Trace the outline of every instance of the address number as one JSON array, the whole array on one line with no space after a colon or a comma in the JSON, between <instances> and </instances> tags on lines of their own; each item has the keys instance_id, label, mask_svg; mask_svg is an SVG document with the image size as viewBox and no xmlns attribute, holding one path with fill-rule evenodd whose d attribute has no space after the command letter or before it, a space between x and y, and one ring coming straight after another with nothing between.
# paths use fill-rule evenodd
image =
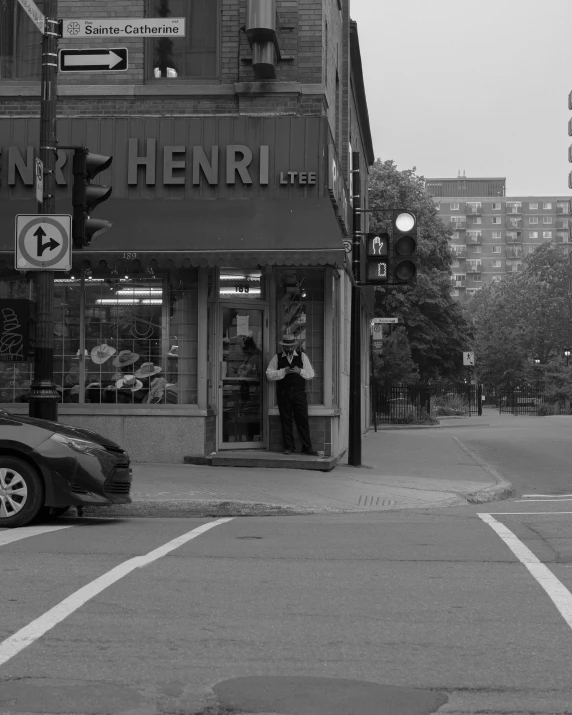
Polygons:
<instances>
[{"instance_id":1,"label":"address number","mask_svg":"<svg viewBox=\"0 0 572 715\"><path fill-rule=\"evenodd\" d=\"M122 256L125 259L133 259L137 257L137 253L136 252L133 252L129 253L123 253Z\"/></svg>"},{"instance_id":2,"label":"address number","mask_svg":"<svg viewBox=\"0 0 572 715\"><path fill-rule=\"evenodd\" d=\"M249 286L250 285L246 284L235 285L235 293L249 293Z\"/></svg>"}]
</instances>

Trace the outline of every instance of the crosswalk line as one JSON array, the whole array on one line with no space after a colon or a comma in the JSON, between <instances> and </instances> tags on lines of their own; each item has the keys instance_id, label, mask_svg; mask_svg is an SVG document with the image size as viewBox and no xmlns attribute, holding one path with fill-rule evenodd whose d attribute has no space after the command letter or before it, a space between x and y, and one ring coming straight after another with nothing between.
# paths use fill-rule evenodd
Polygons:
<instances>
[{"instance_id":1,"label":"crosswalk line","mask_svg":"<svg viewBox=\"0 0 572 715\"><path fill-rule=\"evenodd\" d=\"M21 527L17 529L10 529L0 530L0 546L15 542L27 538L64 529L70 528L74 525L52 525L48 526L35 526Z\"/></svg>"}]
</instances>

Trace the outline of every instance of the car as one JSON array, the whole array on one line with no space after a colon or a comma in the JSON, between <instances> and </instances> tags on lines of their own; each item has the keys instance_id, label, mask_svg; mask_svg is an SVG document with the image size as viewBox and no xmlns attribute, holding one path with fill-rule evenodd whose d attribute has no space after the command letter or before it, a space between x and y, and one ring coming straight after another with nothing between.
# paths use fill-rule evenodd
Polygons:
<instances>
[{"instance_id":1,"label":"car","mask_svg":"<svg viewBox=\"0 0 572 715\"><path fill-rule=\"evenodd\" d=\"M9 413L0 409L0 527L22 527L40 517L60 515L70 507L99 506L131 503L132 470L127 452L114 442L92 431L51 421Z\"/></svg>"}]
</instances>

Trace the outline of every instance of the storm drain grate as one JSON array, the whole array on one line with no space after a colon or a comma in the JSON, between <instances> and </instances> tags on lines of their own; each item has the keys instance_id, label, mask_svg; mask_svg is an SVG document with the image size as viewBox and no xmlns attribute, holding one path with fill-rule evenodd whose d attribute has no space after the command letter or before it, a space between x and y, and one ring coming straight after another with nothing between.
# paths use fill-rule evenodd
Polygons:
<instances>
[{"instance_id":1,"label":"storm drain grate","mask_svg":"<svg viewBox=\"0 0 572 715\"><path fill-rule=\"evenodd\" d=\"M370 496L364 495L360 495L358 499L357 505L365 507L388 506L396 505L396 502L392 500L384 499L380 497Z\"/></svg>"}]
</instances>

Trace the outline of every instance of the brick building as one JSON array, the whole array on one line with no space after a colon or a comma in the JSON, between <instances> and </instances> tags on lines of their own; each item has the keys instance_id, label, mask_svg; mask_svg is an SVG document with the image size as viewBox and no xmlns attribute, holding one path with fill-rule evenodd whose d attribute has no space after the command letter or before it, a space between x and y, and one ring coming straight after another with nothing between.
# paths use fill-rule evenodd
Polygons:
<instances>
[{"instance_id":1,"label":"brick building","mask_svg":"<svg viewBox=\"0 0 572 715\"><path fill-rule=\"evenodd\" d=\"M463 302L483 286L501 280L504 275L521 270L523 258L534 251L540 244L547 241L560 245L566 254L570 249L570 229L572 225L570 199L566 197L506 197L506 178L470 178L460 176L456 178L426 178L426 189L433 197L443 222L454 227L450 246L456 257L452 265L452 294L459 302Z\"/></svg>"},{"instance_id":2,"label":"brick building","mask_svg":"<svg viewBox=\"0 0 572 715\"><path fill-rule=\"evenodd\" d=\"M54 326L54 379L61 395L60 420L105 433L126 447L135 462L170 462L227 449L282 449L274 388L263 377L281 334L294 331L315 367L317 377L307 385L313 446L335 460L346 452L348 440L349 340L351 290L349 240L351 236L352 152L360 155L359 192L365 197L368 167L374 160L356 26L351 20L348 0L122 0L98 2L59 0L58 17L64 19L59 49L127 48L128 60L126 71L58 73L57 133L59 146L86 146L91 152L113 157L112 165L95 180L113 188L112 197L96 209L95 217L110 220L114 226L82 250L73 250L73 271L56 274ZM33 315L34 287L31 273L14 270L14 216L36 213L33 167L38 148L41 34L17 3L0 3L0 301L17 301ZM26 413L33 360L31 351L7 351L0 356L0 403ZM167 23L178 17L186 19L185 37L110 37L108 21L119 18L152 18ZM71 213L72 151L58 150L56 212ZM89 18L90 36L68 37L72 22ZM362 291L362 334L367 341L371 297ZM368 351L363 349L363 394L367 395ZM363 399L362 424L370 408Z\"/></svg>"}]
</instances>

